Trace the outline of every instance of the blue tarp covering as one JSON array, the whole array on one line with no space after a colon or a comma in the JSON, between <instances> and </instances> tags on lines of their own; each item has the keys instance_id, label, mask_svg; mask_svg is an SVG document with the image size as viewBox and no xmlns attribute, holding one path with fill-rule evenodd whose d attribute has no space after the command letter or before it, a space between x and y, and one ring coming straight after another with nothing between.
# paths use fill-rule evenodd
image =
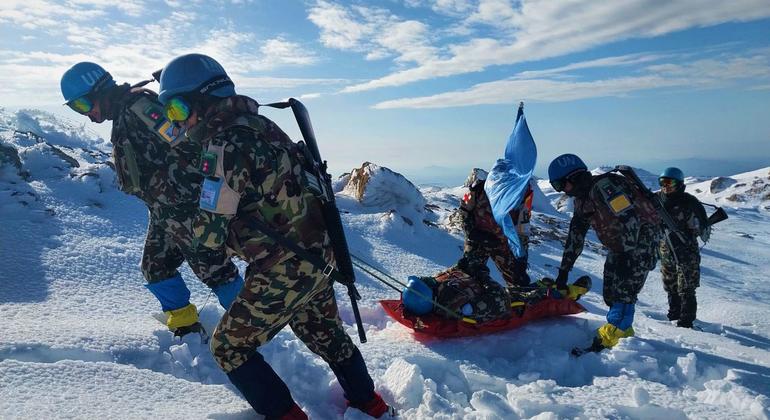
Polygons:
<instances>
[{"instance_id":1,"label":"blue tarp covering","mask_svg":"<svg viewBox=\"0 0 770 420\"><path fill-rule=\"evenodd\" d=\"M509 245L516 258L526 257L526 251L520 242L517 232L509 213L522 205L531 178L533 173L537 157L537 151L535 143L527 125L526 120L521 109L513 131L506 145L504 158L497 161L489 173L484 188L489 198L494 218L501 227L508 240Z\"/></svg>"}]
</instances>

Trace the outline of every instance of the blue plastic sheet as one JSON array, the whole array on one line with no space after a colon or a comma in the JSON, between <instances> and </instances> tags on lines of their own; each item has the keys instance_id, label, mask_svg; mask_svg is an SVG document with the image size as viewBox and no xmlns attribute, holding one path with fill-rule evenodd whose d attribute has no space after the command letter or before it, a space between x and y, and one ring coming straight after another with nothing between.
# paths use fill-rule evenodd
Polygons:
<instances>
[{"instance_id":1,"label":"blue plastic sheet","mask_svg":"<svg viewBox=\"0 0 770 420\"><path fill-rule=\"evenodd\" d=\"M520 241L514 224L509 214L513 210L519 208L523 203L528 186L533 173L537 157L537 149L533 138L529 130L525 117L521 114L517 121L506 145L504 158L498 160L490 171L486 181L484 189L489 198L494 218L503 231L508 240L509 245L514 255L518 258L526 258L526 251Z\"/></svg>"}]
</instances>

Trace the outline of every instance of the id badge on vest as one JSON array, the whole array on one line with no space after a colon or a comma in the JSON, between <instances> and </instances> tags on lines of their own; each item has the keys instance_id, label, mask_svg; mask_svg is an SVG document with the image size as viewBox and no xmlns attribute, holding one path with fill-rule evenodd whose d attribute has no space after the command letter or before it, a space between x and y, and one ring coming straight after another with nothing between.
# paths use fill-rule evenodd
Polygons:
<instances>
[{"instance_id":1,"label":"id badge on vest","mask_svg":"<svg viewBox=\"0 0 770 420\"><path fill-rule=\"evenodd\" d=\"M212 212L216 212L218 205L223 182L224 182L222 178L216 178L206 177L204 180L201 190L199 204L199 208Z\"/></svg>"}]
</instances>

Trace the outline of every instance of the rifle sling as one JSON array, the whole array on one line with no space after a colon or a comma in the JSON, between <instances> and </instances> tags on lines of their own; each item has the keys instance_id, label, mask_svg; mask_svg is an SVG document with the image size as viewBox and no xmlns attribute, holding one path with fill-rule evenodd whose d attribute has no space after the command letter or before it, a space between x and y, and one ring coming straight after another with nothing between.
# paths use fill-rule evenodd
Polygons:
<instances>
[{"instance_id":1,"label":"rifle sling","mask_svg":"<svg viewBox=\"0 0 770 420\"><path fill-rule=\"evenodd\" d=\"M271 240L289 250L299 257L309 262L318 269L321 270L324 276L329 278L344 285L348 285L350 283L336 267L326 262L323 257L312 253L298 245L298 244L276 231L260 220L254 217L250 217L248 223L269 237Z\"/></svg>"}]
</instances>

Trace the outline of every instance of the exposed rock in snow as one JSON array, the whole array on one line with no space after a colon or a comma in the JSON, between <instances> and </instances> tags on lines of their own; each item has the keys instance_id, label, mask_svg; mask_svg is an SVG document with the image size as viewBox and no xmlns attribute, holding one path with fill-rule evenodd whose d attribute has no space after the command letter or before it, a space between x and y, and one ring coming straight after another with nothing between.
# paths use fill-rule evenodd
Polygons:
<instances>
[{"instance_id":1,"label":"exposed rock in snow","mask_svg":"<svg viewBox=\"0 0 770 420\"><path fill-rule=\"evenodd\" d=\"M770 210L770 167L739 174L728 177L718 177L712 179L687 183L687 191L695 195L703 202L712 203L734 208L755 208L765 210Z\"/></svg>"},{"instance_id":2,"label":"exposed rock in snow","mask_svg":"<svg viewBox=\"0 0 770 420\"><path fill-rule=\"evenodd\" d=\"M85 205L101 206L102 202L90 193L102 193L108 188L115 188L115 178L107 147L102 139L67 121L62 121L50 114L38 111L21 111L12 114L0 110L0 184L0 188L18 203L26 207L38 200L37 186L30 183L45 180L50 180L90 184L94 186L83 190L72 190L73 199L82 200ZM53 214L52 210L46 209L46 213Z\"/></svg>"},{"instance_id":3,"label":"exposed rock in snow","mask_svg":"<svg viewBox=\"0 0 770 420\"><path fill-rule=\"evenodd\" d=\"M332 181L332 189L335 194L341 192L345 187L349 181L350 179L350 173L345 173L341 175L337 178L338 179Z\"/></svg>"},{"instance_id":4,"label":"exposed rock in snow","mask_svg":"<svg viewBox=\"0 0 770 420\"><path fill-rule=\"evenodd\" d=\"M384 212L391 213L396 212L402 216L407 224L411 225L422 222L425 212L426 201L419 189L402 175L391 170L366 161L361 167L353 170L350 175L347 183L340 193L354 198L363 206Z\"/></svg>"},{"instance_id":5,"label":"exposed rock in snow","mask_svg":"<svg viewBox=\"0 0 770 420\"><path fill-rule=\"evenodd\" d=\"M737 183L734 179L726 177L718 177L713 179L710 183L709 187L709 191L713 194L715 194L723 191L727 188Z\"/></svg>"},{"instance_id":6,"label":"exposed rock in snow","mask_svg":"<svg viewBox=\"0 0 770 420\"><path fill-rule=\"evenodd\" d=\"M486 170L478 168L473 168L470 175L466 179L462 187L469 187L477 180L486 180L488 173Z\"/></svg>"}]
</instances>

